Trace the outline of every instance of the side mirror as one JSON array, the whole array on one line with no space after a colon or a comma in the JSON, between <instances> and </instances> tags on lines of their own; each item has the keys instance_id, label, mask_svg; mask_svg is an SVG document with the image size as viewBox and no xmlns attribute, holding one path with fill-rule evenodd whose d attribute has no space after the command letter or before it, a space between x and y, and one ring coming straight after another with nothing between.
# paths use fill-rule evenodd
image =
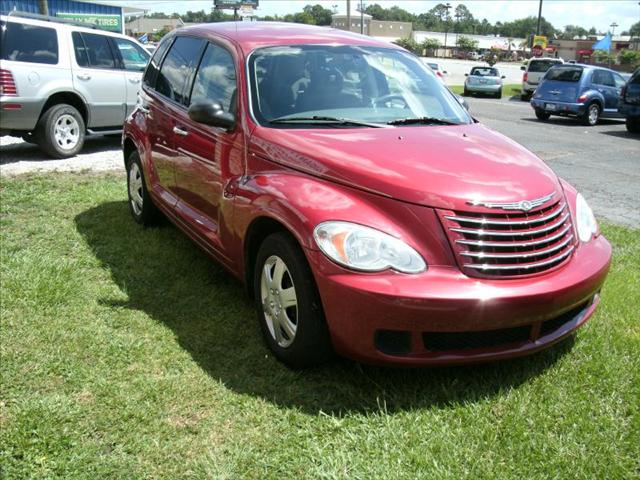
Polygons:
<instances>
[{"instance_id":1,"label":"side mirror","mask_svg":"<svg viewBox=\"0 0 640 480\"><path fill-rule=\"evenodd\" d=\"M527 68L523 65L519 68L523 71L527 70L525 69Z\"/></svg>"},{"instance_id":2,"label":"side mirror","mask_svg":"<svg viewBox=\"0 0 640 480\"><path fill-rule=\"evenodd\" d=\"M467 77L470 75L467 73L463 74Z\"/></svg>"},{"instance_id":3,"label":"side mirror","mask_svg":"<svg viewBox=\"0 0 640 480\"><path fill-rule=\"evenodd\" d=\"M503 75L502 74L501 79L506 79L506 77L507 76Z\"/></svg>"},{"instance_id":4,"label":"side mirror","mask_svg":"<svg viewBox=\"0 0 640 480\"><path fill-rule=\"evenodd\" d=\"M448 74L448 72L443 70L443 72L442 73L446 75Z\"/></svg>"},{"instance_id":5,"label":"side mirror","mask_svg":"<svg viewBox=\"0 0 640 480\"><path fill-rule=\"evenodd\" d=\"M190 106L188 110L188 115L193 121L207 125L222 128L229 131L235 124L235 116L229 112L225 112L219 102L206 103L202 103L196 103Z\"/></svg>"}]
</instances>

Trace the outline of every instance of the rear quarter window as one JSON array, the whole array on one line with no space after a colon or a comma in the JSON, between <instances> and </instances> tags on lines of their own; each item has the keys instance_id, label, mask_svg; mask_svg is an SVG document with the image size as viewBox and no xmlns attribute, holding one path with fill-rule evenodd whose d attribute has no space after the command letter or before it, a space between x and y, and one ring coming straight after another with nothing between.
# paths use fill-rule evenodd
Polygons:
<instances>
[{"instance_id":1,"label":"rear quarter window","mask_svg":"<svg viewBox=\"0 0 640 480\"><path fill-rule=\"evenodd\" d=\"M9 61L15 61L31 63L50 64L57 64L59 55L57 34L55 29L14 22L2 22L2 40L0 48L0 58Z\"/></svg>"}]
</instances>

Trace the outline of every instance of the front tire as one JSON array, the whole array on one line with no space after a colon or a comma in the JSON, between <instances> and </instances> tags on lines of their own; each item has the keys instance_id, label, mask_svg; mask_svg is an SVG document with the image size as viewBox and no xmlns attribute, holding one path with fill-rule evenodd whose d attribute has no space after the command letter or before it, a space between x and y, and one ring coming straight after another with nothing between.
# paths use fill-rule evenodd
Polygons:
<instances>
[{"instance_id":1,"label":"front tire","mask_svg":"<svg viewBox=\"0 0 640 480\"><path fill-rule=\"evenodd\" d=\"M46 154L52 157L61 159L75 156L83 147L85 136L85 124L83 119L77 109L70 105L66 104L58 104L49 108L41 117L36 127L35 132L34 139L42 151Z\"/></svg>"},{"instance_id":2,"label":"front tire","mask_svg":"<svg viewBox=\"0 0 640 480\"><path fill-rule=\"evenodd\" d=\"M157 208L154 204L148 192L140 159L139 154L135 151L130 154L127 163L127 185L129 205L130 211L135 221L141 225L148 226L155 224L160 214Z\"/></svg>"},{"instance_id":3,"label":"front tire","mask_svg":"<svg viewBox=\"0 0 640 480\"><path fill-rule=\"evenodd\" d=\"M538 119L544 121L548 120L550 118L550 114L540 109L535 109L535 114Z\"/></svg>"},{"instance_id":4,"label":"front tire","mask_svg":"<svg viewBox=\"0 0 640 480\"><path fill-rule=\"evenodd\" d=\"M311 271L303 252L295 240L289 234L281 232L268 236L261 245L257 255L254 273L254 294L258 318L265 341L276 357L291 368L303 368L319 365L329 360L332 355L332 349L319 294Z\"/></svg>"},{"instance_id":5,"label":"front tire","mask_svg":"<svg viewBox=\"0 0 640 480\"><path fill-rule=\"evenodd\" d=\"M587 108L586 112L582 115L582 121L583 125L588 126L594 126L598 123L601 111L599 105L596 103L591 103Z\"/></svg>"},{"instance_id":6,"label":"front tire","mask_svg":"<svg viewBox=\"0 0 640 480\"><path fill-rule=\"evenodd\" d=\"M627 117L625 122L627 131L630 133L640 133L640 118L631 118Z\"/></svg>"}]
</instances>

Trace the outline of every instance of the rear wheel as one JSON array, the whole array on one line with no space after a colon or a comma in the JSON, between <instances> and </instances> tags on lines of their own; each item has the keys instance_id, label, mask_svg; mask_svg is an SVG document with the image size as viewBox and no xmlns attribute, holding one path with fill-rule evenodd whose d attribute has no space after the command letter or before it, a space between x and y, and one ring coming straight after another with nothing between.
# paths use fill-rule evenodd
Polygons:
<instances>
[{"instance_id":1,"label":"rear wheel","mask_svg":"<svg viewBox=\"0 0 640 480\"><path fill-rule=\"evenodd\" d=\"M85 136L85 124L83 119L77 109L70 105L66 104L58 104L49 108L42 116L38 122L35 131L34 139L42 151L48 155L55 158L68 158L74 156L82 149Z\"/></svg>"},{"instance_id":2,"label":"rear wheel","mask_svg":"<svg viewBox=\"0 0 640 480\"><path fill-rule=\"evenodd\" d=\"M526 92L522 92L520 97L522 101L526 101L530 100L531 94Z\"/></svg>"},{"instance_id":3,"label":"rear wheel","mask_svg":"<svg viewBox=\"0 0 640 480\"><path fill-rule=\"evenodd\" d=\"M538 119L541 120L545 121L549 119L550 118L550 114L541 109L535 109L535 114Z\"/></svg>"},{"instance_id":4,"label":"rear wheel","mask_svg":"<svg viewBox=\"0 0 640 480\"><path fill-rule=\"evenodd\" d=\"M502 95L502 89L500 89L495 95L496 98L501 99Z\"/></svg>"},{"instance_id":5,"label":"rear wheel","mask_svg":"<svg viewBox=\"0 0 640 480\"><path fill-rule=\"evenodd\" d=\"M264 240L258 252L254 273L254 294L259 321L265 341L278 359L292 368L302 368L322 364L332 357L332 349L319 295L310 269L303 252L295 240L288 234L282 232L271 235Z\"/></svg>"},{"instance_id":6,"label":"rear wheel","mask_svg":"<svg viewBox=\"0 0 640 480\"><path fill-rule=\"evenodd\" d=\"M640 133L640 118L633 118L627 117L626 120L626 127L628 132L631 133Z\"/></svg>"},{"instance_id":7,"label":"rear wheel","mask_svg":"<svg viewBox=\"0 0 640 480\"><path fill-rule=\"evenodd\" d=\"M465 88L464 87L463 96L468 96L470 95L469 91Z\"/></svg>"},{"instance_id":8,"label":"rear wheel","mask_svg":"<svg viewBox=\"0 0 640 480\"><path fill-rule=\"evenodd\" d=\"M135 221L140 224L147 226L156 223L160 213L157 208L153 203L147 189L142 166L138 152L133 152L129 157L127 163L127 179L128 195L130 211Z\"/></svg>"},{"instance_id":9,"label":"rear wheel","mask_svg":"<svg viewBox=\"0 0 640 480\"><path fill-rule=\"evenodd\" d=\"M596 103L591 103L587 108L586 112L582 115L582 123L587 126L594 126L598 123L600 115L600 106Z\"/></svg>"}]
</instances>

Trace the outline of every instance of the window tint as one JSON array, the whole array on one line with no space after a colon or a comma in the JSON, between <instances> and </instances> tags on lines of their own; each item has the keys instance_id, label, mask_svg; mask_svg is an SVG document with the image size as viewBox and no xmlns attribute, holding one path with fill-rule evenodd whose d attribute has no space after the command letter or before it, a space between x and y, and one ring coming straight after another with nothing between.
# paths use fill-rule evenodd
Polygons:
<instances>
[{"instance_id":1,"label":"window tint","mask_svg":"<svg viewBox=\"0 0 640 480\"><path fill-rule=\"evenodd\" d=\"M579 67L554 67L547 72L545 79L550 80L569 82L577 82L579 81L583 71L583 69Z\"/></svg>"},{"instance_id":2,"label":"window tint","mask_svg":"<svg viewBox=\"0 0 640 480\"><path fill-rule=\"evenodd\" d=\"M476 76L492 76L496 77L499 76L498 69L494 68L474 67L471 72L471 75Z\"/></svg>"},{"instance_id":3,"label":"window tint","mask_svg":"<svg viewBox=\"0 0 640 480\"><path fill-rule=\"evenodd\" d=\"M618 88L622 88L626 83L624 79L621 75L615 74L614 76L615 86Z\"/></svg>"},{"instance_id":4,"label":"window tint","mask_svg":"<svg viewBox=\"0 0 640 480\"><path fill-rule=\"evenodd\" d=\"M72 35L76 60L77 64L82 67L93 68L112 69L116 68L116 63L107 37L103 35L75 32Z\"/></svg>"},{"instance_id":5,"label":"window tint","mask_svg":"<svg viewBox=\"0 0 640 480\"><path fill-rule=\"evenodd\" d=\"M610 86L615 86L613 75L609 72L604 70L597 70L593 72L592 83L601 85Z\"/></svg>"},{"instance_id":6,"label":"window tint","mask_svg":"<svg viewBox=\"0 0 640 480\"><path fill-rule=\"evenodd\" d=\"M190 37L178 37L173 44L166 56L162 64L156 83L156 90L163 95L181 104L187 105L188 95L185 86L191 85L193 77L194 70L198 63L202 49L204 41L202 40Z\"/></svg>"},{"instance_id":7,"label":"window tint","mask_svg":"<svg viewBox=\"0 0 640 480\"><path fill-rule=\"evenodd\" d=\"M235 112L235 105L231 104L235 100L234 95L236 88L236 76L233 58L228 51L223 48L213 44L209 44L206 50L195 78L194 84L191 97L191 104L199 102L209 101L215 101L220 102L225 111Z\"/></svg>"},{"instance_id":8,"label":"window tint","mask_svg":"<svg viewBox=\"0 0 640 480\"><path fill-rule=\"evenodd\" d=\"M42 27L12 22L2 23L1 59L5 60L27 62L31 63L54 64L58 64L58 44L56 31L51 28Z\"/></svg>"},{"instance_id":9,"label":"window tint","mask_svg":"<svg viewBox=\"0 0 640 480\"><path fill-rule=\"evenodd\" d=\"M165 53L173 41L169 38L161 42L159 46L158 46L150 60L143 78L143 84L148 86L151 88L155 88L155 85L159 70L160 64Z\"/></svg>"},{"instance_id":10,"label":"window tint","mask_svg":"<svg viewBox=\"0 0 640 480\"><path fill-rule=\"evenodd\" d=\"M150 56L144 49L132 42L121 38L113 37L123 62L124 69L127 70L140 72L144 70Z\"/></svg>"}]
</instances>

